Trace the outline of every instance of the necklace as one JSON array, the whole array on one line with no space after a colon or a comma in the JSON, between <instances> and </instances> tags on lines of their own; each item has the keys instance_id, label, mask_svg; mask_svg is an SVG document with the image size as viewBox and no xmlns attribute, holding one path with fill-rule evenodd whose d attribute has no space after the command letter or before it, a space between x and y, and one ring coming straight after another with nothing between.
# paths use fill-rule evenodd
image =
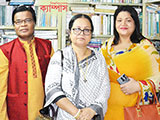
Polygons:
<instances>
[{"instance_id":1,"label":"necklace","mask_svg":"<svg viewBox=\"0 0 160 120\"><path fill-rule=\"evenodd\" d=\"M80 65L79 66L80 70L83 74L84 79L83 80L86 84L87 80L86 77L88 66L88 56L85 64L86 64L86 69L84 71Z\"/></svg>"}]
</instances>

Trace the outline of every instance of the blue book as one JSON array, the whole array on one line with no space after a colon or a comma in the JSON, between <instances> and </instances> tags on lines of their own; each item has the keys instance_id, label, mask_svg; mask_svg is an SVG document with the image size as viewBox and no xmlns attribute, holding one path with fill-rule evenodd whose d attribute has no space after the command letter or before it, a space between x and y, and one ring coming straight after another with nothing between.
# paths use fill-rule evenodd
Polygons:
<instances>
[{"instance_id":1,"label":"blue book","mask_svg":"<svg viewBox=\"0 0 160 120\"><path fill-rule=\"evenodd\" d=\"M159 34L159 16L160 16L157 12L156 15L156 24L157 34Z\"/></svg>"},{"instance_id":2,"label":"blue book","mask_svg":"<svg viewBox=\"0 0 160 120\"><path fill-rule=\"evenodd\" d=\"M42 14L42 22L41 26L44 27L46 26L46 13L44 11Z\"/></svg>"},{"instance_id":3,"label":"blue book","mask_svg":"<svg viewBox=\"0 0 160 120\"><path fill-rule=\"evenodd\" d=\"M2 12L2 6L0 6L0 27L2 24L2 17L3 19Z\"/></svg>"},{"instance_id":4,"label":"blue book","mask_svg":"<svg viewBox=\"0 0 160 120\"><path fill-rule=\"evenodd\" d=\"M148 12L148 36L151 36L151 14L152 13Z\"/></svg>"},{"instance_id":5,"label":"blue book","mask_svg":"<svg viewBox=\"0 0 160 120\"><path fill-rule=\"evenodd\" d=\"M2 6L2 25L5 25L5 14L6 6Z\"/></svg>"}]
</instances>

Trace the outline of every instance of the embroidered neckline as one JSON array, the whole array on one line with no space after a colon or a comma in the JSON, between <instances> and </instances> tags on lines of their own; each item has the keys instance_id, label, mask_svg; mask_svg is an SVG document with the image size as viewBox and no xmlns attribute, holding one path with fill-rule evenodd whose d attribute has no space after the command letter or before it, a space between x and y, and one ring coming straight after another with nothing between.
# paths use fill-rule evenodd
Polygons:
<instances>
[{"instance_id":1,"label":"embroidered neckline","mask_svg":"<svg viewBox=\"0 0 160 120\"><path fill-rule=\"evenodd\" d=\"M86 67L84 71L82 68L83 67L79 65L80 70L83 75L84 79L83 80L86 84L87 81L86 76L88 68L88 56L86 59L85 65L86 63Z\"/></svg>"},{"instance_id":2,"label":"embroidered neckline","mask_svg":"<svg viewBox=\"0 0 160 120\"><path fill-rule=\"evenodd\" d=\"M130 45L130 47L123 50L120 50L114 51L113 47L111 47L110 51L112 55L115 54L116 55L123 54L123 53L132 51L132 50L136 45L136 43L134 43Z\"/></svg>"}]
</instances>

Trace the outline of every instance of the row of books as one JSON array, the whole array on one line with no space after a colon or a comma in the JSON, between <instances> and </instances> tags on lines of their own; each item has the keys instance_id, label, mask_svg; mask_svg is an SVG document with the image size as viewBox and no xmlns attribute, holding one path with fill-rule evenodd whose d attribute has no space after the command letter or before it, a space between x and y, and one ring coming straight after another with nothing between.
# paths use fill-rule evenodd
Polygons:
<instances>
[{"instance_id":1,"label":"row of books","mask_svg":"<svg viewBox=\"0 0 160 120\"><path fill-rule=\"evenodd\" d=\"M34 0L10 0L9 4L12 5L23 5L21 4L26 5L34 5Z\"/></svg>"},{"instance_id":2,"label":"row of books","mask_svg":"<svg viewBox=\"0 0 160 120\"><path fill-rule=\"evenodd\" d=\"M109 15L103 15L99 14L101 15L93 15L91 18L93 22L94 28L95 29L93 33L95 35L113 35L114 20L114 19L113 15L107 14Z\"/></svg>"},{"instance_id":3,"label":"row of books","mask_svg":"<svg viewBox=\"0 0 160 120\"><path fill-rule=\"evenodd\" d=\"M107 3L134 3L132 4L137 3L142 3L142 0L69 0L69 2L94 2Z\"/></svg>"},{"instance_id":4,"label":"row of books","mask_svg":"<svg viewBox=\"0 0 160 120\"><path fill-rule=\"evenodd\" d=\"M79 13L92 14L114 14L114 13L117 8L117 6L105 5L95 5L95 7L85 6L72 6L70 9L73 14L75 13ZM139 15L142 11L142 9L140 8L134 7L136 10ZM68 11L67 14L70 14Z\"/></svg>"},{"instance_id":5,"label":"row of books","mask_svg":"<svg viewBox=\"0 0 160 120\"><path fill-rule=\"evenodd\" d=\"M56 35L56 39L58 34L57 30L54 31L50 30L35 30L34 35L37 36L43 36L44 40L45 39L55 38ZM0 35L16 35L16 32L13 30L1 30L0 33Z\"/></svg>"},{"instance_id":6,"label":"row of books","mask_svg":"<svg viewBox=\"0 0 160 120\"><path fill-rule=\"evenodd\" d=\"M37 18L37 26L48 27L57 27L58 23L58 13L47 12L42 10L41 9L41 8L37 6L35 7L34 8L36 12ZM88 14L86 13L95 14L113 14L115 10L118 7L116 6L108 6L96 5L96 7L95 8L91 7L71 7L71 11L74 13L84 13ZM12 12L15 7L16 6L0 6L0 26L11 26L12 24L12 17L11 19ZM141 10L140 8L139 10Z\"/></svg>"},{"instance_id":7,"label":"row of books","mask_svg":"<svg viewBox=\"0 0 160 120\"><path fill-rule=\"evenodd\" d=\"M46 39L50 40L55 51L58 49L58 44L57 31L43 31L45 30L38 31L36 30L34 34L36 38L37 37L42 38L42 39ZM0 45L4 44L13 40L13 39L17 38L17 36L15 32L16 31L11 30L7 30L5 31L3 32L5 33L0 33Z\"/></svg>"},{"instance_id":8,"label":"row of books","mask_svg":"<svg viewBox=\"0 0 160 120\"><path fill-rule=\"evenodd\" d=\"M0 26L3 25L7 26L11 26L12 24L12 12L14 8L14 6L1 6L0 4Z\"/></svg>"},{"instance_id":9,"label":"row of books","mask_svg":"<svg viewBox=\"0 0 160 120\"><path fill-rule=\"evenodd\" d=\"M48 12L41 10L42 9L38 6L36 6L35 9L37 16L37 26L48 27L57 27L58 21L58 13L54 12L55 13L49 12Z\"/></svg>"},{"instance_id":10,"label":"row of books","mask_svg":"<svg viewBox=\"0 0 160 120\"><path fill-rule=\"evenodd\" d=\"M11 41L17 37L16 35L1 35L0 38L0 45L2 45L6 43Z\"/></svg>"},{"instance_id":11,"label":"row of books","mask_svg":"<svg viewBox=\"0 0 160 120\"><path fill-rule=\"evenodd\" d=\"M100 49L102 45L102 41L104 40L100 39L91 39L91 40L88 45L88 46L97 50L101 50Z\"/></svg>"},{"instance_id":12,"label":"row of books","mask_svg":"<svg viewBox=\"0 0 160 120\"><path fill-rule=\"evenodd\" d=\"M94 38L92 39L91 40L88 44L87 46L93 48L97 50L101 50L100 49L103 43L104 39L100 39L96 38L98 39ZM66 41L66 46L69 46L71 43L71 41L69 40Z\"/></svg>"},{"instance_id":13,"label":"row of books","mask_svg":"<svg viewBox=\"0 0 160 120\"><path fill-rule=\"evenodd\" d=\"M79 13L83 13L87 14L91 17L94 27L95 30L93 34L96 35L113 35L113 14L115 10L118 7L116 6L105 6L105 9L103 5L102 8L103 9L99 9L100 6L98 6L94 8L92 7L71 7L71 12L69 12L67 13L67 17L66 21L67 27L65 28L68 28L68 24L70 20L73 16L75 14Z\"/></svg>"},{"instance_id":14,"label":"row of books","mask_svg":"<svg viewBox=\"0 0 160 120\"><path fill-rule=\"evenodd\" d=\"M2 36L0 40L0 45L2 45L6 43L11 41L17 37L18 36ZM52 45L52 46L54 49L54 51L57 51L58 49L58 40L56 39L48 39L51 41Z\"/></svg>"},{"instance_id":15,"label":"row of books","mask_svg":"<svg viewBox=\"0 0 160 120\"><path fill-rule=\"evenodd\" d=\"M154 38L155 37L159 37L160 35L160 30L159 32L160 26L160 12L157 8L156 6L147 6L146 9L146 24L145 35L150 37L150 36Z\"/></svg>"},{"instance_id":16,"label":"row of books","mask_svg":"<svg viewBox=\"0 0 160 120\"><path fill-rule=\"evenodd\" d=\"M15 6L16 5L34 5L35 1L36 0L0 0L0 5L11 5Z\"/></svg>"},{"instance_id":17,"label":"row of books","mask_svg":"<svg viewBox=\"0 0 160 120\"><path fill-rule=\"evenodd\" d=\"M113 35L114 21L114 16L113 16L115 11L117 8L117 6L107 6L97 5L93 8L94 7L71 7L71 12L68 12L67 14L67 18L66 23L67 21L67 27L65 28L68 28L68 24L70 20L73 15L79 13L83 13L87 14L91 17L94 27L95 30L93 34L96 35ZM142 13L140 8L136 8L137 11L139 15L140 19L141 23L142 21ZM142 28L142 22L141 24L141 30Z\"/></svg>"}]
</instances>

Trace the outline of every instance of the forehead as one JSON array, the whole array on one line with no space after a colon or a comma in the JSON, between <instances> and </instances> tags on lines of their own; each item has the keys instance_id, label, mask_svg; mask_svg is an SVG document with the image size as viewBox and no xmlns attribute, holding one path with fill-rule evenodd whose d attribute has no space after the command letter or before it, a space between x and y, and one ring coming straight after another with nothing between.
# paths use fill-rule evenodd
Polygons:
<instances>
[{"instance_id":1,"label":"forehead","mask_svg":"<svg viewBox=\"0 0 160 120\"><path fill-rule=\"evenodd\" d=\"M75 20L73 24L73 26L87 27L91 27L91 25L90 21L86 18L79 18Z\"/></svg>"},{"instance_id":2,"label":"forehead","mask_svg":"<svg viewBox=\"0 0 160 120\"><path fill-rule=\"evenodd\" d=\"M27 11L20 11L22 12L17 12L14 17L14 19L22 19L29 18L33 18L31 12Z\"/></svg>"},{"instance_id":3,"label":"forehead","mask_svg":"<svg viewBox=\"0 0 160 120\"><path fill-rule=\"evenodd\" d=\"M121 11L117 16L117 18L132 18L130 13L126 11Z\"/></svg>"}]
</instances>

